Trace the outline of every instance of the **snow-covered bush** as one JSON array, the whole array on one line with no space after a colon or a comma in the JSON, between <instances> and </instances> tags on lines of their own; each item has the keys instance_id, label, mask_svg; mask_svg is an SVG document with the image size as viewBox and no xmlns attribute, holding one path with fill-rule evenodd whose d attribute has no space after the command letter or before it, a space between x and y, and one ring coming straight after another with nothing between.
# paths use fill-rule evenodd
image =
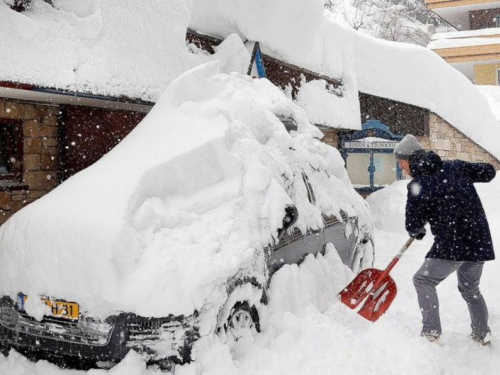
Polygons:
<instances>
[{"instance_id":1,"label":"snow-covered bush","mask_svg":"<svg viewBox=\"0 0 500 375\"><path fill-rule=\"evenodd\" d=\"M445 26L444 22L436 15L427 9L422 0L325 0L325 8L335 14L337 20L345 22L355 29L376 37L388 40L395 41L406 42L425 46L429 43L431 35L435 33L435 28L439 26Z\"/></svg>"}]
</instances>

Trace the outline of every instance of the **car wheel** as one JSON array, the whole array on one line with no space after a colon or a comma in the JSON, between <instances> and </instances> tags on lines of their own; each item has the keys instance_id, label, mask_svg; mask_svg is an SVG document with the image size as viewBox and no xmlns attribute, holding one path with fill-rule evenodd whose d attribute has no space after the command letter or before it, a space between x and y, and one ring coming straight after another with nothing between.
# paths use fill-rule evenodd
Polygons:
<instances>
[{"instance_id":1,"label":"car wheel","mask_svg":"<svg viewBox=\"0 0 500 375\"><path fill-rule=\"evenodd\" d=\"M242 302L237 302L233 307L226 322L222 328L219 334L225 343L229 346L232 353L236 354L242 346L245 347L246 343L253 342L253 338L260 332L260 324L258 312L256 306L250 306L246 300Z\"/></svg>"}]
</instances>

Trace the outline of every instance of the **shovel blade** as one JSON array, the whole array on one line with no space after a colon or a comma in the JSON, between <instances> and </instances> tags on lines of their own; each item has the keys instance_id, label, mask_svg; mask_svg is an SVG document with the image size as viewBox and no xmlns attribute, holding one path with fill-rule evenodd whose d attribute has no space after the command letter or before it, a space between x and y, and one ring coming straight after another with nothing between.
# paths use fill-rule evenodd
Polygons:
<instances>
[{"instance_id":1,"label":"shovel blade","mask_svg":"<svg viewBox=\"0 0 500 375\"><path fill-rule=\"evenodd\" d=\"M338 295L340 299L344 304L352 309L356 308L369 294L372 290L375 283L383 271L373 268L369 268L371 269L366 269L359 273L349 285L341 291Z\"/></svg>"},{"instance_id":2,"label":"shovel blade","mask_svg":"<svg viewBox=\"0 0 500 375\"><path fill-rule=\"evenodd\" d=\"M358 312L359 315L372 322L377 321L387 310L389 308L397 293L397 288L393 279L387 275L381 282L380 287L370 293L368 297Z\"/></svg>"}]
</instances>

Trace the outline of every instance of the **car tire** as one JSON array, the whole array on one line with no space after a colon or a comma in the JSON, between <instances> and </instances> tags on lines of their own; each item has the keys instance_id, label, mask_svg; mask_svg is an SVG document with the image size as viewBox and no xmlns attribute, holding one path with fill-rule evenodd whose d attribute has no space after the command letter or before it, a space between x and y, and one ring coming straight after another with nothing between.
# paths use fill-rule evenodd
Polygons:
<instances>
[{"instance_id":1,"label":"car tire","mask_svg":"<svg viewBox=\"0 0 500 375\"><path fill-rule=\"evenodd\" d=\"M234 354L241 343L248 340L249 338L253 339L260 331L260 322L257 308L246 301L238 301L233 307L226 321L223 326L219 328L219 335L224 343L228 345L232 353Z\"/></svg>"}]
</instances>

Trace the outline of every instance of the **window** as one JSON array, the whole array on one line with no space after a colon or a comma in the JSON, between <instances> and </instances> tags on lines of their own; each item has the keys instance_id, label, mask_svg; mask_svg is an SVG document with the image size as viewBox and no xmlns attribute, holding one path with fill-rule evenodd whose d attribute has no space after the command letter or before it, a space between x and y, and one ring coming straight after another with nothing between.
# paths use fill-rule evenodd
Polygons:
<instances>
[{"instance_id":1,"label":"window","mask_svg":"<svg viewBox=\"0 0 500 375\"><path fill-rule=\"evenodd\" d=\"M493 19L493 27L500 27L500 16L495 16Z\"/></svg>"},{"instance_id":2,"label":"window","mask_svg":"<svg viewBox=\"0 0 500 375\"><path fill-rule=\"evenodd\" d=\"M22 146L22 121L16 120L0 119L0 180L20 180L22 169L22 155L23 151Z\"/></svg>"},{"instance_id":3,"label":"window","mask_svg":"<svg viewBox=\"0 0 500 375\"><path fill-rule=\"evenodd\" d=\"M497 68L496 71L496 85L499 86L500 86L500 68Z\"/></svg>"}]
</instances>

